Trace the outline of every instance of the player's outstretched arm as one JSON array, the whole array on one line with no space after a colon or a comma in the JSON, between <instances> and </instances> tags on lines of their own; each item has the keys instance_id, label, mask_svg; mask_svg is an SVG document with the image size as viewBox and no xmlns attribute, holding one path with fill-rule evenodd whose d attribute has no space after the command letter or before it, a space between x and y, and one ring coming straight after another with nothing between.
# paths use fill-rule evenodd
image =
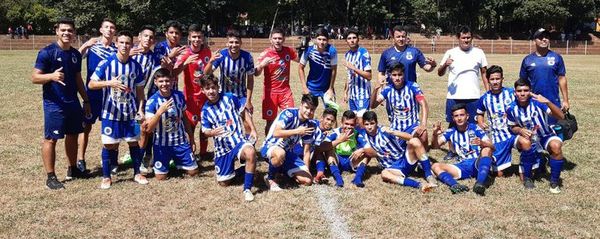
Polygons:
<instances>
[{"instance_id":1,"label":"player's outstretched arm","mask_svg":"<svg viewBox=\"0 0 600 239\"><path fill-rule=\"evenodd\" d=\"M485 90L487 91L490 90L489 82L488 81L486 76L487 68L488 67L482 67L481 69L480 67L481 78L483 82Z\"/></svg>"},{"instance_id":2,"label":"player's outstretched arm","mask_svg":"<svg viewBox=\"0 0 600 239\"><path fill-rule=\"evenodd\" d=\"M299 128L286 130L282 128L281 124L276 124L273 133L273 137L280 138L287 138L296 135L300 135L300 136L312 134L313 133L315 129L311 127L311 128L303 126L301 126L297 127Z\"/></svg>"},{"instance_id":3,"label":"player's outstretched arm","mask_svg":"<svg viewBox=\"0 0 600 239\"><path fill-rule=\"evenodd\" d=\"M303 90L303 94L308 94L309 92L309 91L306 84L305 66L305 65L301 63L299 63L298 72L301 85Z\"/></svg>"},{"instance_id":4,"label":"player's outstretched arm","mask_svg":"<svg viewBox=\"0 0 600 239\"><path fill-rule=\"evenodd\" d=\"M407 141L411 139L412 137L412 135L408 133L396 130L394 130L388 127L382 127L382 131L389 133L403 140Z\"/></svg>"},{"instance_id":5,"label":"player's outstretched arm","mask_svg":"<svg viewBox=\"0 0 600 239\"><path fill-rule=\"evenodd\" d=\"M384 85L382 84L378 84L375 88L373 92L370 97L370 107L372 110L374 109L382 103L385 99L386 98L381 97L381 92ZM385 77L384 80L385 82Z\"/></svg>"},{"instance_id":6,"label":"player's outstretched arm","mask_svg":"<svg viewBox=\"0 0 600 239\"><path fill-rule=\"evenodd\" d=\"M531 98L543 104L547 105L551 112L550 113L551 116L559 120L565 119L564 118L564 114L560 108L551 102L546 98L540 94L537 94L531 93Z\"/></svg>"},{"instance_id":7,"label":"player's outstretched arm","mask_svg":"<svg viewBox=\"0 0 600 239\"><path fill-rule=\"evenodd\" d=\"M65 85L64 80L64 74L62 71L62 67L58 69L51 73L44 73L42 70L38 69L34 69L32 75L32 83L37 84L44 84L53 81L57 82L60 84Z\"/></svg>"},{"instance_id":8,"label":"player's outstretched arm","mask_svg":"<svg viewBox=\"0 0 600 239\"><path fill-rule=\"evenodd\" d=\"M568 87L567 80L566 76L559 76L558 80L559 84L560 91L562 95L563 99L562 105L561 109L566 112L567 111L570 109L569 96L568 91Z\"/></svg>"}]
</instances>

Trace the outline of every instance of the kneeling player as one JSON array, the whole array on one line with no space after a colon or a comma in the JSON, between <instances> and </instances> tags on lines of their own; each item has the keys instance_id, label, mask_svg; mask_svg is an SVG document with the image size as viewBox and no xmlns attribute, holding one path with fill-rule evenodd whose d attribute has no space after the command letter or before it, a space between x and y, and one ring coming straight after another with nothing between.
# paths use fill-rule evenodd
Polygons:
<instances>
[{"instance_id":1,"label":"kneeling player","mask_svg":"<svg viewBox=\"0 0 600 239\"><path fill-rule=\"evenodd\" d=\"M275 177L278 173L285 172L289 177L293 177L299 183L307 186L311 185L313 179L307 167L304 162L293 150L294 146L299 143L302 136L314 134L315 126L310 124L311 120L314 116L314 112L318 104L318 98L307 93L302 96L300 108L292 108L284 109L278 116L272 125L262 147L261 152L262 156L268 160L269 164L269 170L266 179L271 191L282 191L275 179Z\"/></svg>"},{"instance_id":2,"label":"kneeling player","mask_svg":"<svg viewBox=\"0 0 600 239\"><path fill-rule=\"evenodd\" d=\"M367 155L368 156L373 155L369 151L374 151L379 162L383 170L381 176L383 181L402 185L415 188L420 188L422 192L429 192L435 185L435 179L431 173L431 164L427 155L424 147L419 139L413 138L410 134L385 127L378 127L377 114L372 111L367 111L363 116L363 121L365 129L360 131L367 143L364 147L354 152L350 157L351 160L357 158ZM421 183L408 177L411 172L415 171L418 162L424 170L427 183Z\"/></svg>"},{"instance_id":3,"label":"kneeling player","mask_svg":"<svg viewBox=\"0 0 600 239\"><path fill-rule=\"evenodd\" d=\"M326 137L325 142L330 142L333 148L328 158L328 162L332 173L336 181L337 186L341 187L345 184L341 176L341 172L345 171L350 172L356 172L355 177L352 183L358 187L365 187L362 178L366 170L366 166L368 162L368 158L363 156L351 158L352 153L359 148L363 148L366 143L364 138L358 132L356 128L357 122L357 116L352 110L348 110L343 113L341 122L342 126L333 130L331 134Z\"/></svg>"},{"instance_id":4,"label":"kneeling player","mask_svg":"<svg viewBox=\"0 0 600 239\"><path fill-rule=\"evenodd\" d=\"M195 145L191 127L189 123L184 116L186 105L183 94L179 91L172 91L170 71L164 68L156 70L154 77L154 84L158 87L158 91L148 99L145 109L146 122L143 126L144 131L148 134L154 132L154 144L153 148L154 156L154 170L157 180L166 180L169 169L169 163L172 158L179 169L184 169L188 175L193 176L198 175L198 166L193 157L193 147L190 145Z\"/></svg>"},{"instance_id":5,"label":"kneeling player","mask_svg":"<svg viewBox=\"0 0 600 239\"><path fill-rule=\"evenodd\" d=\"M530 140L532 144L532 148L542 148L548 151L551 157L549 161L550 171L550 192L555 194L561 192L559 184L560 175L564 162L564 158L562 152L562 141L551 128L548 122L548 116L552 116L556 119L563 119L564 115L560 108L541 95L531 93L531 85L529 81L522 79L518 79L514 84L517 101L507 109L507 114L508 124L511 128L512 132ZM522 157L521 164L523 171L525 188L534 188L531 178L532 172L532 167L536 160L536 157Z\"/></svg>"},{"instance_id":6,"label":"kneeling player","mask_svg":"<svg viewBox=\"0 0 600 239\"><path fill-rule=\"evenodd\" d=\"M325 182L326 158L326 153L332 150L330 142L324 142L327 135L331 132L332 128L336 121L337 115L337 111L332 108L326 108L323 112L321 118L318 120L311 119L309 125L311 127L315 129L312 134L302 136L301 145L297 146L300 148L297 152L298 156L303 159L304 163L310 168L314 164L316 168L316 174L314 178L314 183L320 183Z\"/></svg>"},{"instance_id":7,"label":"kneeling player","mask_svg":"<svg viewBox=\"0 0 600 239\"><path fill-rule=\"evenodd\" d=\"M486 193L484 184L490 171L492 163L492 155L494 146L489 139L483 130L476 125L468 122L469 115L464 104L456 104L451 109L453 120L456 126L450 128L442 134L441 123L434 124L432 143L432 148L439 148L443 143L450 142L462 161L456 164L436 163L431 168L441 181L450 186L450 190L454 193L466 192L470 189L466 186L458 183L456 179L465 179L474 177L477 179L473 189L474 192L482 196Z\"/></svg>"},{"instance_id":8,"label":"kneeling player","mask_svg":"<svg viewBox=\"0 0 600 239\"><path fill-rule=\"evenodd\" d=\"M215 172L219 185L224 186L228 186L236 175L235 164L235 158L245 163L244 186L243 194L246 201L253 201L254 197L251 190L253 183L256 164L255 155L255 149L253 145L249 140L256 141L256 131L249 111L245 110L244 106L237 97L230 93L219 93L219 87L217 79L211 74L206 74L201 81L202 91L206 95L208 100L203 106L201 119L202 131L207 137L213 137L215 148ZM244 137L243 119L250 128L250 139Z\"/></svg>"}]
</instances>

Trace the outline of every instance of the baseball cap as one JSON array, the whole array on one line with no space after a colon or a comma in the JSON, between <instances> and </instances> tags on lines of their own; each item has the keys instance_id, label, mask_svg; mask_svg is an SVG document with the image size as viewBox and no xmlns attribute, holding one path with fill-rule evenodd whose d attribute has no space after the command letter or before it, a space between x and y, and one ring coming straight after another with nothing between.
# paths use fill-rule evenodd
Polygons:
<instances>
[{"instance_id":1,"label":"baseball cap","mask_svg":"<svg viewBox=\"0 0 600 239\"><path fill-rule=\"evenodd\" d=\"M549 36L549 35L547 30L543 28L541 28L537 29L534 33L533 32L532 39L536 39L542 36Z\"/></svg>"}]
</instances>

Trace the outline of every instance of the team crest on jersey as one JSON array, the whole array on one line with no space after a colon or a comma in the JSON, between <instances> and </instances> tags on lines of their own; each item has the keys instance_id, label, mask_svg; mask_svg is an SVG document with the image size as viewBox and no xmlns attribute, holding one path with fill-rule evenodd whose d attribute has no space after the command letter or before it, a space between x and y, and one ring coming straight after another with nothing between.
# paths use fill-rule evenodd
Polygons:
<instances>
[{"instance_id":1,"label":"team crest on jersey","mask_svg":"<svg viewBox=\"0 0 600 239\"><path fill-rule=\"evenodd\" d=\"M273 115L273 111L271 110L267 110L266 114L268 115L266 116L272 116Z\"/></svg>"},{"instance_id":2,"label":"team crest on jersey","mask_svg":"<svg viewBox=\"0 0 600 239\"><path fill-rule=\"evenodd\" d=\"M290 61L291 58L289 54L285 56L285 60L288 61Z\"/></svg>"},{"instance_id":3,"label":"team crest on jersey","mask_svg":"<svg viewBox=\"0 0 600 239\"><path fill-rule=\"evenodd\" d=\"M293 116L292 112L288 111L285 111L285 116L289 117L289 118L293 117Z\"/></svg>"},{"instance_id":4,"label":"team crest on jersey","mask_svg":"<svg viewBox=\"0 0 600 239\"><path fill-rule=\"evenodd\" d=\"M154 163L156 168L161 168L162 167L162 163L159 161L155 161Z\"/></svg>"},{"instance_id":5,"label":"team crest on jersey","mask_svg":"<svg viewBox=\"0 0 600 239\"><path fill-rule=\"evenodd\" d=\"M241 67L240 70L240 72L246 72L246 71L245 67Z\"/></svg>"},{"instance_id":6,"label":"team crest on jersey","mask_svg":"<svg viewBox=\"0 0 600 239\"><path fill-rule=\"evenodd\" d=\"M512 101L510 98L508 98L504 100L504 104L508 106L509 105L513 102Z\"/></svg>"},{"instance_id":7,"label":"team crest on jersey","mask_svg":"<svg viewBox=\"0 0 600 239\"><path fill-rule=\"evenodd\" d=\"M553 66L555 63L555 57L547 57L547 64L551 66Z\"/></svg>"},{"instance_id":8,"label":"team crest on jersey","mask_svg":"<svg viewBox=\"0 0 600 239\"><path fill-rule=\"evenodd\" d=\"M76 64L78 61L76 56L74 55L70 58L72 59L72 63Z\"/></svg>"},{"instance_id":9,"label":"team crest on jersey","mask_svg":"<svg viewBox=\"0 0 600 239\"><path fill-rule=\"evenodd\" d=\"M58 56L57 61L62 62L62 58L60 56L59 58Z\"/></svg>"},{"instance_id":10,"label":"team crest on jersey","mask_svg":"<svg viewBox=\"0 0 600 239\"><path fill-rule=\"evenodd\" d=\"M131 72L129 75L129 76L131 79L135 79L137 76L135 72Z\"/></svg>"},{"instance_id":11,"label":"team crest on jersey","mask_svg":"<svg viewBox=\"0 0 600 239\"><path fill-rule=\"evenodd\" d=\"M218 174L220 173L220 167L216 165L215 166L215 173Z\"/></svg>"},{"instance_id":12,"label":"team crest on jersey","mask_svg":"<svg viewBox=\"0 0 600 239\"><path fill-rule=\"evenodd\" d=\"M412 60L413 58L413 56L411 52L407 52L406 55L406 59L408 60Z\"/></svg>"},{"instance_id":13,"label":"team crest on jersey","mask_svg":"<svg viewBox=\"0 0 600 239\"><path fill-rule=\"evenodd\" d=\"M532 114L532 118L536 118L538 116L538 112L537 111L533 111Z\"/></svg>"},{"instance_id":14,"label":"team crest on jersey","mask_svg":"<svg viewBox=\"0 0 600 239\"><path fill-rule=\"evenodd\" d=\"M202 76L203 72L203 71L199 69L195 71L194 72L193 76L197 78L200 78Z\"/></svg>"},{"instance_id":15,"label":"team crest on jersey","mask_svg":"<svg viewBox=\"0 0 600 239\"><path fill-rule=\"evenodd\" d=\"M389 59L393 60L396 60L396 57L394 56Z\"/></svg>"},{"instance_id":16,"label":"team crest on jersey","mask_svg":"<svg viewBox=\"0 0 600 239\"><path fill-rule=\"evenodd\" d=\"M205 62L209 62L210 58L207 56L205 56L204 61Z\"/></svg>"},{"instance_id":17,"label":"team crest on jersey","mask_svg":"<svg viewBox=\"0 0 600 239\"><path fill-rule=\"evenodd\" d=\"M410 99L410 95L406 94L405 94L403 98L405 99L403 100L409 100Z\"/></svg>"},{"instance_id":18,"label":"team crest on jersey","mask_svg":"<svg viewBox=\"0 0 600 239\"><path fill-rule=\"evenodd\" d=\"M198 121L198 115L193 115L192 118L193 121Z\"/></svg>"},{"instance_id":19,"label":"team crest on jersey","mask_svg":"<svg viewBox=\"0 0 600 239\"><path fill-rule=\"evenodd\" d=\"M105 127L103 130L104 134L107 135L111 135L112 133L112 128L108 127Z\"/></svg>"}]
</instances>

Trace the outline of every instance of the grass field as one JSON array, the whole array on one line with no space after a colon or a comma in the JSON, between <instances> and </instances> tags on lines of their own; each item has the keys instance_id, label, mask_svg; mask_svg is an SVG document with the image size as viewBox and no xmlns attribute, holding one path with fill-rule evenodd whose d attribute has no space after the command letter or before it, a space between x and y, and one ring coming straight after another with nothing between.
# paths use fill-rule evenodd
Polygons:
<instances>
[{"instance_id":1,"label":"grass field","mask_svg":"<svg viewBox=\"0 0 600 239\"><path fill-rule=\"evenodd\" d=\"M251 203L243 203L241 185L223 188L216 185L212 161L202 161L201 176L194 178L175 177L162 183L151 179L149 186L141 186L132 181L132 170L122 171L118 177L119 181L109 190L99 190L100 177L66 182L66 190L52 191L45 188L45 177L40 154L43 129L41 86L31 84L30 77L36 51L0 51L0 101L2 105L0 114L0 187L0 237L9 238L143 237L180 238L200 237L205 238L309 238L326 237L391 238L599 238L600 204L595 186L600 185L598 160L600 152L596 147L600 145L598 112L600 92L600 56L565 56L572 110L579 122L579 130L573 140L566 143L563 150L570 164L563 172L563 194L555 195L549 194L547 180L537 181L535 190L525 191L517 177L497 178L484 198L474 194L452 195L446 186L442 185L429 194L422 194L416 190L382 182L374 159L371 163L366 178L366 188L360 189L349 185L352 175L344 174L348 187L341 189L325 185L302 187L288 184L287 189L279 193L269 193L261 179L266 171L266 163L261 163L255 183L256 200ZM429 122L442 121L447 78L420 71L419 81L429 100L431 112ZM488 55L489 63L504 66L506 85L511 85L517 77L522 55ZM91 136L91 145L88 150L88 166L98 175L101 149L98 125ZM57 145L57 175L64 179L67 165L62 141ZM262 76L256 82L254 100L255 112L261 112ZM291 80L297 104L301 94L297 76L297 65L293 63ZM340 67L336 82L339 104L346 71ZM259 113L254 113L260 139L264 138L262 131L264 124ZM430 154L434 161L443 157L443 151L433 150ZM383 107L379 107L380 122L387 124ZM377 66L379 55L373 54L373 64ZM474 180L467 180L465 184L472 186ZM442 59L440 55L432 55L436 60ZM122 144L121 155L127 151Z\"/></svg>"}]
</instances>

